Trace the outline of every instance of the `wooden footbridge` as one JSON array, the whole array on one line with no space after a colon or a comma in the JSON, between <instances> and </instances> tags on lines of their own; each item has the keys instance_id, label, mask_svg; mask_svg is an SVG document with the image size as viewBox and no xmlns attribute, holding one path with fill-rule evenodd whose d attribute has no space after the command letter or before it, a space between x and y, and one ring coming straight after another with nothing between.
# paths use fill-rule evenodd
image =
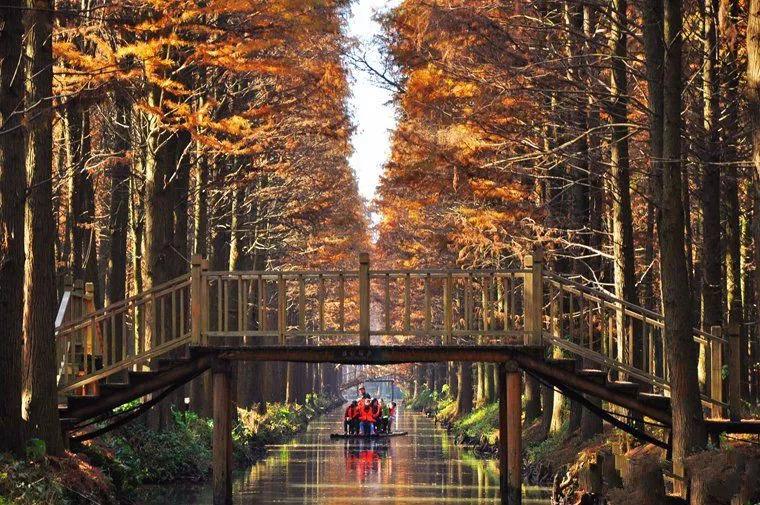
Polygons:
<instances>
[{"instance_id":1,"label":"wooden footbridge","mask_svg":"<svg viewBox=\"0 0 760 505\"><path fill-rule=\"evenodd\" d=\"M670 426L669 376L662 315L586 287L544 268L541 254L526 255L521 268L497 270L371 270L368 254L361 254L357 270L333 271L209 271L206 259L192 258L191 273L95 311L90 287L78 283L65 291L57 319L58 382L63 426L73 440L89 439L132 419L187 382L210 370L213 384L214 440L214 504L231 504L231 400L229 363L238 360L380 364L457 361L498 363L499 368L500 436L502 503L518 504L521 499L521 396L524 386L537 394L538 383L553 386L622 429L651 441L653 437L602 409L600 400L647 417L665 426ZM694 329L694 341L706 349L710 363L709 386L703 400L713 431L740 431L748 429L739 421L739 335L716 328L709 333ZM724 397L723 363L729 364L728 402ZM114 409L138 398L147 398L140 405L114 413ZM551 359L550 348L563 349L566 358Z\"/></svg>"}]
</instances>

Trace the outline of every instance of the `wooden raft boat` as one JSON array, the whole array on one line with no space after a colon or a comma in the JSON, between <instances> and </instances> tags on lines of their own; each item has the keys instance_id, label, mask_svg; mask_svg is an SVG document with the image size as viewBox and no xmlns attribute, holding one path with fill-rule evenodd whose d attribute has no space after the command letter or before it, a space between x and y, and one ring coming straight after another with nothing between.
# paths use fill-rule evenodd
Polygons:
<instances>
[{"instance_id":1,"label":"wooden raft boat","mask_svg":"<svg viewBox=\"0 0 760 505\"><path fill-rule=\"evenodd\" d=\"M352 434L334 433L330 434L330 439L369 439L369 440L390 438L395 437L401 436L405 436L409 433L405 431L397 431L399 432L382 433L371 435Z\"/></svg>"}]
</instances>

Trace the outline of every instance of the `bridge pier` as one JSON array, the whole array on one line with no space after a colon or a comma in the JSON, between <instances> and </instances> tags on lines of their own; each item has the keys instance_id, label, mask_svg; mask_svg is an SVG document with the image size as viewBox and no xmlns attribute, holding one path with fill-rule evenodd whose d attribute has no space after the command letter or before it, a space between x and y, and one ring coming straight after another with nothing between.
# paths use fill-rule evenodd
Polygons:
<instances>
[{"instance_id":1,"label":"bridge pier","mask_svg":"<svg viewBox=\"0 0 760 505\"><path fill-rule=\"evenodd\" d=\"M521 505L522 491L522 403L521 399L522 387L522 376L514 362L499 363L499 446L501 505Z\"/></svg>"},{"instance_id":2,"label":"bridge pier","mask_svg":"<svg viewBox=\"0 0 760 505\"><path fill-rule=\"evenodd\" d=\"M232 505L232 423L231 368L228 361L216 361L212 368L213 394L213 476L213 505Z\"/></svg>"}]
</instances>

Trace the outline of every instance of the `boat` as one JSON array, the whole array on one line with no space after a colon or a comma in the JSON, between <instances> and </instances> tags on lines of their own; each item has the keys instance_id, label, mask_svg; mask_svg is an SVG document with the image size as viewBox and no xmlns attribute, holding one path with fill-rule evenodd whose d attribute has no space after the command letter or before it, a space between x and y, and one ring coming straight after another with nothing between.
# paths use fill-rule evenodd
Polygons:
<instances>
[{"instance_id":1,"label":"boat","mask_svg":"<svg viewBox=\"0 0 760 505\"><path fill-rule=\"evenodd\" d=\"M395 431L397 432L385 433L380 433L372 435L353 434L335 433L330 434L330 439L382 439L408 435L408 432L404 431Z\"/></svg>"}]
</instances>

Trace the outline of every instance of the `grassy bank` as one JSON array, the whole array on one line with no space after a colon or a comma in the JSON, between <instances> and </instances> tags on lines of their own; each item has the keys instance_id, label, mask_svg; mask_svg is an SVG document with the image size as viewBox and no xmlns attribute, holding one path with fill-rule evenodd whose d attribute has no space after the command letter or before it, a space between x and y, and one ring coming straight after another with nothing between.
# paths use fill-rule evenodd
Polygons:
<instances>
[{"instance_id":1,"label":"grassy bank","mask_svg":"<svg viewBox=\"0 0 760 505\"><path fill-rule=\"evenodd\" d=\"M93 441L78 449L78 453L69 453L60 458L44 456L44 447L30 448L24 461L13 459L8 455L0 456L0 505L13 504L92 504L129 503L137 490L142 484L182 481L204 481L211 473L213 422L194 413L173 411L170 425L160 432L152 430L138 420ZM285 442L307 427L309 421L334 406L336 401L309 394L303 404L270 403L257 409L247 410L240 409L233 430L234 456L238 465L249 465L264 456L266 444Z\"/></svg>"},{"instance_id":2,"label":"grassy bank","mask_svg":"<svg viewBox=\"0 0 760 505\"><path fill-rule=\"evenodd\" d=\"M611 505L629 505L645 503L677 503L664 495L672 490L670 483L663 479L661 470L671 468L664 460L664 451L650 444L642 444L606 424L604 432L591 439L583 439L578 431L569 432L567 422L546 438L539 434L539 422L537 421L523 429L523 476L527 484L551 485L555 475L560 473L561 489L557 497L559 503L595 503L599 496L604 496ZM760 482L757 478L757 470L760 466L760 447L752 436L722 436L719 449L713 448L690 458L687 463L691 489L698 491L708 498L698 504L727 504L738 496L743 498L742 503L760 503ZM418 395L407 402L408 408L425 413L432 417L449 431L457 444L470 448L477 457L497 457L499 412L498 403L487 403L460 417L455 416L455 403L445 388L439 393L422 388ZM614 450L622 450L629 469L625 472L615 466ZM657 438L664 439L667 433L656 433ZM659 501L651 501L654 495Z\"/></svg>"},{"instance_id":3,"label":"grassy bank","mask_svg":"<svg viewBox=\"0 0 760 505\"><path fill-rule=\"evenodd\" d=\"M477 407L467 414L460 417L456 416L456 407L455 400L449 393L448 389L445 385L441 392L435 392L423 387L416 397L412 398L407 404L410 409L425 413L432 417L449 431L457 444L469 448L482 457L496 457L497 451L499 420L498 402L490 402ZM535 439L535 427L529 425L524 432L525 463L532 480L543 483L555 469L572 462L584 445L577 437L568 433L566 424L543 440ZM589 440L589 445L597 442Z\"/></svg>"}]
</instances>

